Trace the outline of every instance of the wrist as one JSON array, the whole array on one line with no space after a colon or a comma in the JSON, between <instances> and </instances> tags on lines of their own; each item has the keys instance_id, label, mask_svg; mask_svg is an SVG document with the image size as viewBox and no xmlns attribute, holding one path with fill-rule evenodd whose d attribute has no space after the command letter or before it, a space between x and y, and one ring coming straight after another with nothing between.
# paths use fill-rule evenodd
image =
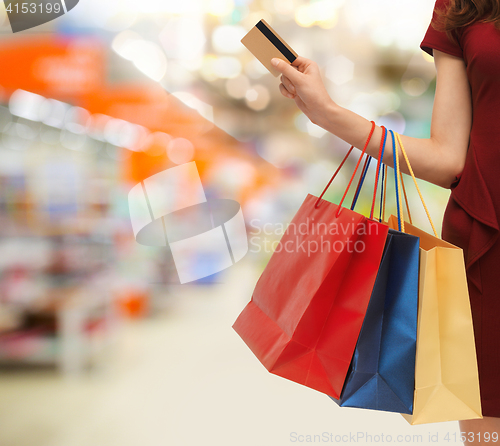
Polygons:
<instances>
[{"instance_id":1,"label":"wrist","mask_svg":"<svg viewBox=\"0 0 500 446\"><path fill-rule=\"evenodd\" d=\"M341 113L342 108L331 99L325 103L321 110L315 117L314 121L312 120L313 123L331 132L332 126L333 128L338 120L338 118Z\"/></svg>"}]
</instances>

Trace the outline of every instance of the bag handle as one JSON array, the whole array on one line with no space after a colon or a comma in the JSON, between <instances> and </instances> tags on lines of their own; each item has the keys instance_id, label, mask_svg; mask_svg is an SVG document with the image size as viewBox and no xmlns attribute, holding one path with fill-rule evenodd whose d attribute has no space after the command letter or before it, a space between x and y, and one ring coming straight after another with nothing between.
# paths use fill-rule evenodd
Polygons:
<instances>
[{"instance_id":1,"label":"bag handle","mask_svg":"<svg viewBox=\"0 0 500 446\"><path fill-rule=\"evenodd\" d=\"M387 137L387 129L383 126L381 126L382 130L382 136L380 145L379 150L377 165L377 169L374 188L374 191L370 215L370 219L373 219L373 214L375 205L376 195L381 166L384 164L382 162L384 153ZM380 217L379 220L380 222Z\"/></svg>"},{"instance_id":2,"label":"bag handle","mask_svg":"<svg viewBox=\"0 0 500 446\"><path fill-rule=\"evenodd\" d=\"M395 189L397 209L398 229L400 232L404 232L404 217L402 216L402 212L401 207L402 209L401 197L399 193L399 180L398 176L400 171L399 164L399 160L398 151L396 145L396 136L395 138L394 133L391 129L390 131L392 139L393 155L394 174L395 182Z\"/></svg>"},{"instance_id":3,"label":"bag handle","mask_svg":"<svg viewBox=\"0 0 500 446\"><path fill-rule=\"evenodd\" d=\"M388 178L387 172L388 166L384 164L384 167L382 171L382 176L380 204L379 215L379 221L382 222L385 220L386 194L387 186L387 176Z\"/></svg>"},{"instance_id":4,"label":"bag handle","mask_svg":"<svg viewBox=\"0 0 500 446\"><path fill-rule=\"evenodd\" d=\"M396 136L399 147L400 147L413 180L425 210L428 218L433 230L435 237L439 238L436 230L427 207L424 200L412 169L410 163L403 145L399 134L396 132ZM399 172L399 164L397 167Z\"/></svg>"},{"instance_id":5,"label":"bag handle","mask_svg":"<svg viewBox=\"0 0 500 446\"><path fill-rule=\"evenodd\" d=\"M336 215L338 217L340 213L341 208L349 189L353 181L358 168L360 164L362 158L370 141L375 129L375 122L371 120L371 130L363 148L360 158L359 158L355 168L348 185L340 202L337 210ZM323 191L316 201L315 206L316 210L319 207L320 201L337 175L347 159L354 147L355 146L351 146L351 147L332 177Z\"/></svg>"},{"instance_id":6,"label":"bag handle","mask_svg":"<svg viewBox=\"0 0 500 446\"><path fill-rule=\"evenodd\" d=\"M316 210L319 206L319 203L323 196L326 192L331 184L346 161L350 154L354 148L354 146L351 146L351 147L340 164L335 172L327 185L321 194L318 198L315 204L315 205Z\"/></svg>"},{"instance_id":7,"label":"bag handle","mask_svg":"<svg viewBox=\"0 0 500 446\"><path fill-rule=\"evenodd\" d=\"M409 220L409 223L412 224L412 219L410 211L409 204L405 188L404 181L404 177L401 171L400 172L400 176L402 189L404 196L405 202Z\"/></svg>"},{"instance_id":8,"label":"bag handle","mask_svg":"<svg viewBox=\"0 0 500 446\"><path fill-rule=\"evenodd\" d=\"M351 206L350 210L354 210L356 204L362 187L372 158L371 156L367 155L359 178L358 183L355 194L354 195Z\"/></svg>"},{"instance_id":9,"label":"bag handle","mask_svg":"<svg viewBox=\"0 0 500 446\"><path fill-rule=\"evenodd\" d=\"M408 200L404 183L403 175L400 169L399 164L399 152L397 148L393 154L396 158L396 161L394 162L395 170L394 169L395 178L396 194L398 210L398 227L401 232L401 226L404 233L404 219L402 215L403 211L401 209L401 217L400 219L399 211L402 206L402 202L401 189L403 194L405 201L407 211L410 224L412 224L412 220ZM392 138L394 144L394 133L391 131Z\"/></svg>"},{"instance_id":10,"label":"bag handle","mask_svg":"<svg viewBox=\"0 0 500 446\"><path fill-rule=\"evenodd\" d=\"M380 203L379 216L378 218L381 223L385 218L385 202L387 187L387 164L383 164L384 168L382 171L382 182L385 183L380 185ZM401 179L401 184L403 187L403 194L405 198L406 208L408 211L408 219L410 220L410 224L413 224L411 216L410 207L408 204L408 198L406 195L405 183L404 182L402 172L399 172Z\"/></svg>"},{"instance_id":11,"label":"bag handle","mask_svg":"<svg viewBox=\"0 0 500 446\"><path fill-rule=\"evenodd\" d=\"M370 219L373 219L373 215L375 206L375 202L377 189L380 170L380 166L382 165L381 161L384 152L387 134L387 129L383 126L381 126L382 132L378 156L377 164L376 175L373 194L373 198L370 213ZM371 161L373 157L367 156L363 169L362 174L360 177L355 196L352 203L351 210L354 210L359 194L364 183L365 178Z\"/></svg>"}]
</instances>

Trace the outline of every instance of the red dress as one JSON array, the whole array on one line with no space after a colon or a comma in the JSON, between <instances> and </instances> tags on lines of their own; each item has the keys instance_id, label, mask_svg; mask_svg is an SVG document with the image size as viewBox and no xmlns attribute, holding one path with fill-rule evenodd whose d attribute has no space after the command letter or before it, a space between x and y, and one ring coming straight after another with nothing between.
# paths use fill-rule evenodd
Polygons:
<instances>
[{"instance_id":1,"label":"red dress","mask_svg":"<svg viewBox=\"0 0 500 446\"><path fill-rule=\"evenodd\" d=\"M473 120L468 151L463 171L452 184L452 191L444 216L442 234L443 239L462 248L464 252L476 343L483 416L500 417L500 245L499 232L500 210L500 31L491 23L476 23L457 31L458 42L451 42L445 33L436 31L430 26L421 44L422 49L432 55L432 48L464 59L472 97ZM436 9L444 9L447 0L437 0Z\"/></svg>"}]
</instances>

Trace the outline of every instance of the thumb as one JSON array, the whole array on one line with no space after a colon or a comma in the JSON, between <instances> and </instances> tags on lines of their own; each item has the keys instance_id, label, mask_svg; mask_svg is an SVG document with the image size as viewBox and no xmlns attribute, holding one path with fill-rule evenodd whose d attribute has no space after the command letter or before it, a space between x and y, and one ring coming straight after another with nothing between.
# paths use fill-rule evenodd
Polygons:
<instances>
[{"instance_id":1,"label":"thumb","mask_svg":"<svg viewBox=\"0 0 500 446\"><path fill-rule=\"evenodd\" d=\"M278 58L273 58L271 61L272 66L279 72L288 78L293 83L300 81L302 74L294 67L290 64Z\"/></svg>"}]
</instances>

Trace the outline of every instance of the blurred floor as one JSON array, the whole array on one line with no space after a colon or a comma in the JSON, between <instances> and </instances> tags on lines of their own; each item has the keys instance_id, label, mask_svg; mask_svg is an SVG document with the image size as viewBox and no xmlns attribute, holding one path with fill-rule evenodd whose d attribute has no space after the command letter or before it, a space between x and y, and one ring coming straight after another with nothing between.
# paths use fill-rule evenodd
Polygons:
<instances>
[{"instance_id":1,"label":"blurred floor","mask_svg":"<svg viewBox=\"0 0 500 446\"><path fill-rule=\"evenodd\" d=\"M452 444L457 431L457 423L410 427L400 415L339 408L324 395L267 373L230 327L250 296L257 277L257 271L250 265L242 262L228 271L223 283L207 286L179 286L170 301L169 310L152 319L126 325L121 332L119 353L110 358L108 367L95 370L82 378L64 379L53 371L14 371L0 373L0 446L195 446L199 445L238 446L276 446L307 442L298 435L327 435L332 440L321 442L335 444L335 435L352 435L348 442L359 444L373 444L382 442L376 435L392 435L392 441L409 444L433 444L446 442L443 437L448 433ZM367 435L373 435L371 441L366 441Z\"/></svg>"}]
</instances>

